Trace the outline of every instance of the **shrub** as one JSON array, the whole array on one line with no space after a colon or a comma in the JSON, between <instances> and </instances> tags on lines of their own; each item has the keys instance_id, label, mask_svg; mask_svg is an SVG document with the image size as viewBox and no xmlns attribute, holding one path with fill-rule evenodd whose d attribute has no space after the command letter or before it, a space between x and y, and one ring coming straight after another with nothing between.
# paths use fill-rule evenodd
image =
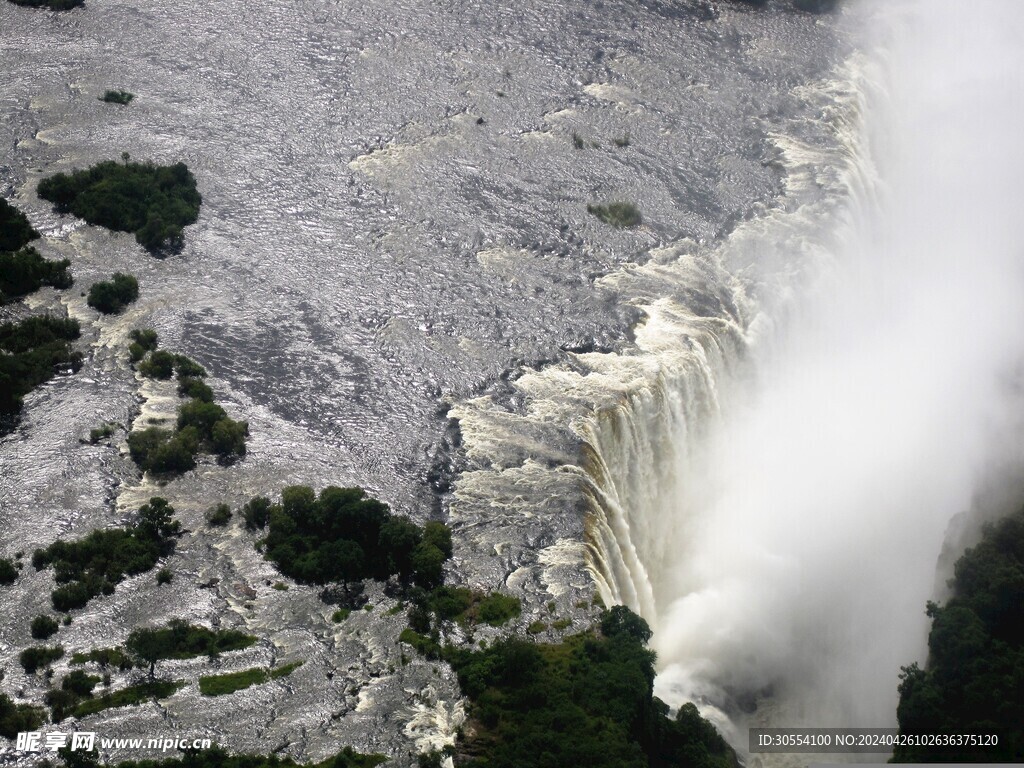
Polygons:
<instances>
[{"instance_id":1,"label":"shrub","mask_svg":"<svg viewBox=\"0 0 1024 768\"><path fill-rule=\"evenodd\" d=\"M618 228L635 227L642 223L642 218L639 210L633 204L619 201L604 205L588 205L587 210L603 222Z\"/></svg>"},{"instance_id":2,"label":"shrub","mask_svg":"<svg viewBox=\"0 0 1024 768\"><path fill-rule=\"evenodd\" d=\"M156 581L158 585L170 584L173 579L173 573L167 568L161 568L156 575Z\"/></svg>"},{"instance_id":3,"label":"shrub","mask_svg":"<svg viewBox=\"0 0 1024 768\"><path fill-rule=\"evenodd\" d=\"M116 666L122 671L131 670L134 665L129 655L119 648L104 648L100 649L94 649L86 653L74 653L69 661L73 665L80 665L89 662L96 662L102 670L110 666Z\"/></svg>"},{"instance_id":4,"label":"shrub","mask_svg":"<svg viewBox=\"0 0 1024 768\"><path fill-rule=\"evenodd\" d=\"M180 383L183 378L201 378L206 376L206 370L198 363L184 355L174 355L175 365L175 371Z\"/></svg>"},{"instance_id":5,"label":"shrub","mask_svg":"<svg viewBox=\"0 0 1024 768\"><path fill-rule=\"evenodd\" d=\"M17 568L11 559L3 558L0 561L0 584L7 585L14 583L19 573Z\"/></svg>"},{"instance_id":6,"label":"shrub","mask_svg":"<svg viewBox=\"0 0 1024 768\"><path fill-rule=\"evenodd\" d=\"M46 720L45 711L42 707L22 704L15 704L6 694L0 694L0 735L8 739L15 739L18 733L37 730Z\"/></svg>"},{"instance_id":7,"label":"shrub","mask_svg":"<svg viewBox=\"0 0 1024 768\"><path fill-rule=\"evenodd\" d=\"M246 438L248 434L248 423L237 421L225 417L214 423L209 441L213 452L225 460L235 456L244 456L246 452Z\"/></svg>"},{"instance_id":8,"label":"shrub","mask_svg":"<svg viewBox=\"0 0 1024 768\"><path fill-rule=\"evenodd\" d=\"M89 699L76 706L72 713L76 717L81 718L111 708L133 705L152 699L161 699L169 697L185 685L184 681L149 681L142 684L133 686L99 697Z\"/></svg>"},{"instance_id":9,"label":"shrub","mask_svg":"<svg viewBox=\"0 0 1024 768\"><path fill-rule=\"evenodd\" d=\"M134 94L123 90L106 90L103 96L98 99L104 102L120 104L121 105L128 105L134 98Z\"/></svg>"},{"instance_id":10,"label":"shrub","mask_svg":"<svg viewBox=\"0 0 1024 768\"><path fill-rule=\"evenodd\" d=\"M138 369L143 376L160 380L166 380L171 378L174 372L175 359L174 355L164 350L153 350L143 362L139 364Z\"/></svg>"},{"instance_id":11,"label":"shrub","mask_svg":"<svg viewBox=\"0 0 1024 768\"><path fill-rule=\"evenodd\" d=\"M58 622L46 615L39 615L32 620L30 628L31 635L34 639L43 640L47 639L58 632L59 626Z\"/></svg>"},{"instance_id":12,"label":"shrub","mask_svg":"<svg viewBox=\"0 0 1024 768\"><path fill-rule=\"evenodd\" d=\"M38 188L39 196L54 203L59 210L70 212L90 223L119 231L134 232L139 243L152 252L179 248L182 243L182 228L196 221L201 203L201 197L196 188L195 179L183 163L165 167L149 164L131 163L126 160L122 165L112 161L101 162L88 170L57 174L40 182Z\"/></svg>"},{"instance_id":13,"label":"shrub","mask_svg":"<svg viewBox=\"0 0 1024 768\"><path fill-rule=\"evenodd\" d=\"M111 281L102 281L93 284L88 294L87 303L92 307L104 314L116 314L122 312L124 308L138 298L138 283L136 277L123 273L115 273Z\"/></svg>"},{"instance_id":14,"label":"shrub","mask_svg":"<svg viewBox=\"0 0 1024 768\"><path fill-rule=\"evenodd\" d=\"M255 497L243 506L242 511L243 517L247 528L251 530L262 529L266 527L269 521L270 513L274 506L270 499L265 497Z\"/></svg>"},{"instance_id":15,"label":"shrub","mask_svg":"<svg viewBox=\"0 0 1024 768\"><path fill-rule=\"evenodd\" d=\"M198 378L186 377L180 377L178 385L178 394L191 399L209 403L213 402L213 393L211 388L204 382Z\"/></svg>"},{"instance_id":16,"label":"shrub","mask_svg":"<svg viewBox=\"0 0 1024 768\"><path fill-rule=\"evenodd\" d=\"M26 673L31 674L35 673L39 668L44 667L59 659L63 656L64 652L63 648L59 645L51 647L43 646L35 646L27 648L19 654L19 661Z\"/></svg>"},{"instance_id":17,"label":"shrub","mask_svg":"<svg viewBox=\"0 0 1024 768\"><path fill-rule=\"evenodd\" d=\"M210 525L220 527L226 526L230 521L232 514L230 507L226 504L221 503L209 511L206 516L206 520Z\"/></svg>"},{"instance_id":18,"label":"shrub","mask_svg":"<svg viewBox=\"0 0 1024 768\"><path fill-rule=\"evenodd\" d=\"M90 432L89 442L92 444L96 444L101 440L111 437L114 433L116 426L110 423L106 423L100 427L92 429Z\"/></svg>"}]
</instances>

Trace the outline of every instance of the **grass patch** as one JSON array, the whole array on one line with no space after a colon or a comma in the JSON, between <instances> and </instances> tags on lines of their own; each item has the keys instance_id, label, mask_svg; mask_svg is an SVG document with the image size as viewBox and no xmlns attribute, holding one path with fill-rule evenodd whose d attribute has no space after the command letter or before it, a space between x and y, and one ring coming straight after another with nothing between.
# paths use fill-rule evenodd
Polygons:
<instances>
[{"instance_id":1,"label":"grass patch","mask_svg":"<svg viewBox=\"0 0 1024 768\"><path fill-rule=\"evenodd\" d=\"M339 623L343 621L348 618L351 613L351 609L345 608L338 608L332 615L332 621L335 623Z\"/></svg>"},{"instance_id":2,"label":"grass patch","mask_svg":"<svg viewBox=\"0 0 1024 768\"><path fill-rule=\"evenodd\" d=\"M214 696L227 695L237 691L285 677L302 665L303 661L296 661L274 669L253 668L237 672L218 675L199 677L199 688L202 695L207 696Z\"/></svg>"},{"instance_id":3,"label":"grass patch","mask_svg":"<svg viewBox=\"0 0 1024 768\"><path fill-rule=\"evenodd\" d=\"M133 705L152 699L163 699L172 695L186 685L185 681L152 681L142 684L122 689L116 692L84 701L74 708L72 714L76 717L84 717L108 709Z\"/></svg>"},{"instance_id":4,"label":"grass patch","mask_svg":"<svg viewBox=\"0 0 1024 768\"><path fill-rule=\"evenodd\" d=\"M619 201L603 205L588 205L586 210L603 222L617 228L628 228L637 226L642 223L642 217L638 208L631 203Z\"/></svg>"},{"instance_id":5,"label":"grass patch","mask_svg":"<svg viewBox=\"0 0 1024 768\"><path fill-rule=\"evenodd\" d=\"M545 622L538 620L533 622L528 626L526 631L530 634L533 635L539 634L547 630L548 626Z\"/></svg>"},{"instance_id":6,"label":"grass patch","mask_svg":"<svg viewBox=\"0 0 1024 768\"><path fill-rule=\"evenodd\" d=\"M560 619L553 622L552 625L553 628L560 631L566 629L572 625L572 621L569 619Z\"/></svg>"}]
</instances>

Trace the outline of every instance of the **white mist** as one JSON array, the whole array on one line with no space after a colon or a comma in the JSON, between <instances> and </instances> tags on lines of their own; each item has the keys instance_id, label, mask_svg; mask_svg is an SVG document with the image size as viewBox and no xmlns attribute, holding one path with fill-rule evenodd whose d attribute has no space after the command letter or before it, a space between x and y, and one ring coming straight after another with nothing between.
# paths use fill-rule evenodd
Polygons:
<instances>
[{"instance_id":1,"label":"white mist","mask_svg":"<svg viewBox=\"0 0 1024 768\"><path fill-rule=\"evenodd\" d=\"M857 9L881 31L885 97L873 100L865 119L881 188L854 217L844 244L759 356L757 382L732 399L699 464L699 477L687 466L685 524L666 527L685 532L675 564L649 574L657 600L654 643L662 666L656 692L672 704L694 699L722 707L736 694L760 692L761 705L748 724L827 726L894 726L899 666L924 660L927 625L923 604L933 596L936 562L950 518L969 507L986 466L1005 449L1010 402L1003 389L1024 350L1024 7L1017 3L924 0Z\"/></svg>"}]
</instances>

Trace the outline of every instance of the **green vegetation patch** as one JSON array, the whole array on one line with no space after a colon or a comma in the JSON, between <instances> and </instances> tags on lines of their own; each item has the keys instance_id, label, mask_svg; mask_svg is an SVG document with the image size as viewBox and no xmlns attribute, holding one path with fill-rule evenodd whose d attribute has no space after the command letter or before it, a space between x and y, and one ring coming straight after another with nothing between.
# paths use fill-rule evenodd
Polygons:
<instances>
[{"instance_id":1,"label":"green vegetation patch","mask_svg":"<svg viewBox=\"0 0 1024 768\"><path fill-rule=\"evenodd\" d=\"M442 586L434 589L427 598L427 609L443 620L455 621L466 626L483 623L498 627L521 614L521 602L518 598L496 592L488 594L464 588Z\"/></svg>"},{"instance_id":2,"label":"green vegetation patch","mask_svg":"<svg viewBox=\"0 0 1024 768\"><path fill-rule=\"evenodd\" d=\"M52 689L47 692L45 701L51 707L52 719L54 723L59 722L72 713L84 700L91 699L93 690L101 681L100 677L88 674L80 670L75 670L65 676L59 689Z\"/></svg>"},{"instance_id":3,"label":"green vegetation patch","mask_svg":"<svg viewBox=\"0 0 1024 768\"><path fill-rule=\"evenodd\" d=\"M149 664L150 676L154 674L156 662L165 659L184 659L205 655L213 657L221 653L247 648L255 643L258 638L236 630L211 630L206 627L191 625L177 618L162 628L140 628L133 631L125 643L125 650L137 664Z\"/></svg>"},{"instance_id":4,"label":"green vegetation patch","mask_svg":"<svg viewBox=\"0 0 1024 768\"><path fill-rule=\"evenodd\" d=\"M166 249L179 249L183 243L183 227L195 222L202 202L194 177L183 162L168 166L158 166L151 163L132 163L126 160L122 165L108 160L85 170L57 174L41 181L38 187L39 196L55 204L58 210L72 213L92 224L115 230L135 233L136 239L147 250L156 253Z\"/></svg>"},{"instance_id":5,"label":"green vegetation patch","mask_svg":"<svg viewBox=\"0 0 1024 768\"><path fill-rule=\"evenodd\" d=\"M441 523L431 522L421 528L405 517L392 515L386 505L365 495L363 489L327 487L317 496L310 487L293 486L283 489L280 503L267 506L259 497L251 501L243 512L246 522L266 519L270 530L265 542L267 558L284 574L300 582L316 584L340 583L347 593L350 583L369 578L384 580L395 574L405 585L412 581L428 589L440 584L443 578L443 564L452 554L450 531Z\"/></svg>"},{"instance_id":6,"label":"green vegetation patch","mask_svg":"<svg viewBox=\"0 0 1024 768\"><path fill-rule=\"evenodd\" d=\"M51 379L59 369L68 369L77 372L82 365L82 355L71 349L69 342L78 339L80 335L80 324L74 319L61 319L49 316L34 316L20 322L0 324L0 415L13 416L21 410L24 395L28 394L33 388Z\"/></svg>"},{"instance_id":7,"label":"green vegetation patch","mask_svg":"<svg viewBox=\"0 0 1024 768\"><path fill-rule=\"evenodd\" d=\"M94 649L88 652L77 652L72 655L70 661L71 665L80 665L90 662L94 662L104 669L110 666L115 666L124 671L132 669L134 664L130 656L123 650L119 648L103 648L101 649Z\"/></svg>"},{"instance_id":8,"label":"green vegetation patch","mask_svg":"<svg viewBox=\"0 0 1024 768\"><path fill-rule=\"evenodd\" d=\"M131 457L143 472L165 475L184 473L196 467L195 456L201 452L214 453L224 463L245 455L249 424L229 418L222 407L213 402L213 391L201 380L207 373L202 366L186 356L157 349L157 337L154 331L139 332L129 349L133 362L138 362L138 373L150 378L166 380L177 374L180 393L191 398L179 408L174 430L155 427L133 431L128 437L128 446Z\"/></svg>"},{"instance_id":9,"label":"green vegetation patch","mask_svg":"<svg viewBox=\"0 0 1024 768\"><path fill-rule=\"evenodd\" d=\"M135 98L133 93L123 90L108 90L98 99L107 103L113 103L121 105L127 105Z\"/></svg>"},{"instance_id":10,"label":"green vegetation patch","mask_svg":"<svg viewBox=\"0 0 1024 768\"><path fill-rule=\"evenodd\" d=\"M635 227L642 223L642 217L638 208L631 203L619 201L610 203L606 205L588 205L587 211L603 222L617 228L624 228Z\"/></svg>"},{"instance_id":11,"label":"green vegetation patch","mask_svg":"<svg viewBox=\"0 0 1024 768\"><path fill-rule=\"evenodd\" d=\"M150 680L145 683L125 688L115 692L83 701L74 708L71 714L79 718L88 716L107 709L138 704L148 700L168 698L185 685L185 681L160 681Z\"/></svg>"},{"instance_id":12,"label":"green vegetation patch","mask_svg":"<svg viewBox=\"0 0 1024 768\"><path fill-rule=\"evenodd\" d=\"M1020 762L1024 757L1024 509L985 529L980 544L966 551L954 566L955 577L949 582L954 594L944 606L929 602L926 609L932 620L927 668L921 669L916 663L902 670L897 713L900 734L997 734L999 744L985 747L937 747L913 745L895 747L893 762Z\"/></svg>"},{"instance_id":13,"label":"green vegetation patch","mask_svg":"<svg viewBox=\"0 0 1024 768\"><path fill-rule=\"evenodd\" d=\"M70 266L70 260L51 261L44 258L33 248L28 247L12 252L0 252L0 305L34 292L45 285L60 289L65 289L73 286L73 280L68 270Z\"/></svg>"},{"instance_id":14,"label":"green vegetation patch","mask_svg":"<svg viewBox=\"0 0 1024 768\"><path fill-rule=\"evenodd\" d=\"M87 304L104 314L116 314L122 312L125 307L137 300L139 294L138 281L134 276L120 272L114 274L110 281L101 281L93 284L88 292Z\"/></svg>"},{"instance_id":15,"label":"green vegetation patch","mask_svg":"<svg viewBox=\"0 0 1024 768\"><path fill-rule=\"evenodd\" d=\"M134 329L130 333L131 342L129 346L129 353L130 359L133 364L138 363L144 358L147 352L157 349L158 343L158 335L156 331L152 329Z\"/></svg>"},{"instance_id":16,"label":"green vegetation patch","mask_svg":"<svg viewBox=\"0 0 1024 768\"><path fill-rule=\"evenodd\" d=\"M93 428L90 432L89 441L92 444L96 444L102 440L112 437L115 431L116 425L111 423L106 423L97 428Z\"/></svg>"},{"instance_id":17,"label":"green vegetation patch","mask_svg":"<svg viewBox=\"0 0 1024 768\"><path fill-rule=\"evenodd\" d=\"M19 732L32 731L37 730L46 720L46 711L41 707L24 704L15 704L6 694L0 694L0 736L14 740Z\"/></svg>"},{"instance_id":18,"label":"green vegetation patch","mask_svg":"<svg viewBox=\"0 0 1024 768\"><path fill-rule=\"evenodd\" d=\"M34 639L43 640L47 639L58 632L59 628L58 622L51 617L46 615L39 615L32 620L30 627L30 631L31 635Z\"/></svg>"},{"instance_id":19,"label":"green vegetation patch","mask_svg":"<svg viewBox=\"0 0 1024 768\"><path fill-rule=\"evenodd\" d=\"M123 528L94 530L83 539L70 542L59 540L44 549L36 549L31 562L38 571L52 565L55 580L59 585L51 594L53 607L60 612L83 607L98 594L112 594L116 584L128 576L146 572L153 568L159 559L173 551L175 537L180 536L180 525L171 518L175 512L165 499L154 497L139 509L137 521Z\"/></svg>"},{"instance_id":20,"label":"green vegetation patch","mask_svg":"<svg viewBox=\"0 0 1024 768\"><path fill-rule=\"evenodd\" d=\"M470 715L473 735L459 742L460 766L483 768L530 768L561 765L585 765L591 768L666 768L684 765L696 768L730 768L736 763L732 752L712 726L698 715L695 705L685 704L674 719L669 716L669 707L653 696L654 654L645 647L651 633L645 622L620 605L605 613L601 623L601 635L587 634L570 637L560 644L539 644L513 637L478 652L448 649L444 654L456 669L462 691L471 701Z\"/></svg>"},{"instance_id":21,"label":"green vegetation patch","mask_svg":"<svg viewBox=\"0 0 1024 768\"><path fill-rule=\"evenodd\" d=\"M19 657L19 661L26 673L33 674L39 669L47 666L64 656L64 650L62 646L57 645L52 647L44 646L35 646L27 648L20 653Z\"/></svg>"},{"instance_id":22,"label":"green vegetation patch","mask_svg":"<svg viewBox=\"0 0 1024 768\"><path fill-rule=\"evenodd\" d=\"M19 250L29 242L40 237L39 233L33 228L25 215L5 200L0 197L0 251L9 252Z\"/></svg>"},{"instance_id":23,"label":"green vegetation patch","mask_svg":"<svg viewBox=\"0 0 1024 768\"><path fill-rule=\"evenodd\" d=\"M12 560L5 558L0 558L0 585L10 585L15 581L19 573L18 569Z\"/></svg>"},{"instance_id":24,"label":"green vegetation patch","mask_svg":"<svg viewBox=\"0 0 1024 768\"><path fill-rule=\"evenodd\" d=\"M266 683L287 676L302 664L301 660L273 669L253 668L237 672L218 675L199 677L199 688L202 695L209 696L216 696L229 694L252 686Z\"/></svg>"}]
</instances>

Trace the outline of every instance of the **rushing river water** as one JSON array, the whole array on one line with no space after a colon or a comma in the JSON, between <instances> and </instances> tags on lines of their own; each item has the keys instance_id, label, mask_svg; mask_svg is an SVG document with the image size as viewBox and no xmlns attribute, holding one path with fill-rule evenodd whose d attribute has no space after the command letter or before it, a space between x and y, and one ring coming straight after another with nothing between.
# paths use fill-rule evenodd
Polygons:
<instances>
[{"instance_id":1,"label":"rushing river water","mask_svg":"<svg viewBox=\"0 0 1024 768\"><path fill-rule=\"evenodd\" d=\"M456 532L455 577L474 586L511 589L528 599L523 624L546 614L549 600L580 629L594 612L580 606L594 591L636 607L652 621L665 662L677 661L662 629L666 609L680 592L663 578L683 556L684 523L645 514L677 496L689 450L748 370L750 335L785 312L850 220L846 204L866 189L857 60L827 17L725 2L277 2L131 3L95 0L70 13L52 14L0 3L0 185L46 236L43 252L70 257L78 286L60 299L44 290L30 304L66 308L82 320L91 355L78 376L56 379L29 397L22 424L0 445L0 548L6 556L118 521L154 492L169 497L188 530L171 565L179 576L160 593L146 577L128 581L61 632L69 650L116 644L136 625L180 616L252 630L265 641L233 662L238 668L296 656L308 660L292 681L244 693L230 712L188 688L165 703L103 715L98 726L111 735L160 730L213 734L228 747L321 758L342 743L401 756L451 738L460 718L456 685L422 660L402 667L394 640L403 617L366 616L339 628L311 589L272 590L275 574L240 530L215 535L202 523L205 510L294 483L360 485L420 521L441 510ZM249 455L230 469L207 464L162 488L140 481L122 450L78 442L101 421L140 425L174 412L162 389L137 381L123 360L127 330L155 326L163 346L198 359L230 415L250 422ZM160 261L144 255L132 240L57 215L33 193L44 175L120 156L189 164L205 201L181 254ZM29 618L45 608L50 575L29 573L10 590L12 620L0 626L6 688L31 701L44 689L16 665ZM78 290L120 269L140 278L141 300L117 319L96 319ZM645 218L637 230L613 230L586 212L588 203L633 200ZM109 87L137 94L127 108L96 100ZM455 471L451 495L437 481L451 456ZM180 673L193 675L203 664L182 662Z\"/></svg>"}]
</instances>

